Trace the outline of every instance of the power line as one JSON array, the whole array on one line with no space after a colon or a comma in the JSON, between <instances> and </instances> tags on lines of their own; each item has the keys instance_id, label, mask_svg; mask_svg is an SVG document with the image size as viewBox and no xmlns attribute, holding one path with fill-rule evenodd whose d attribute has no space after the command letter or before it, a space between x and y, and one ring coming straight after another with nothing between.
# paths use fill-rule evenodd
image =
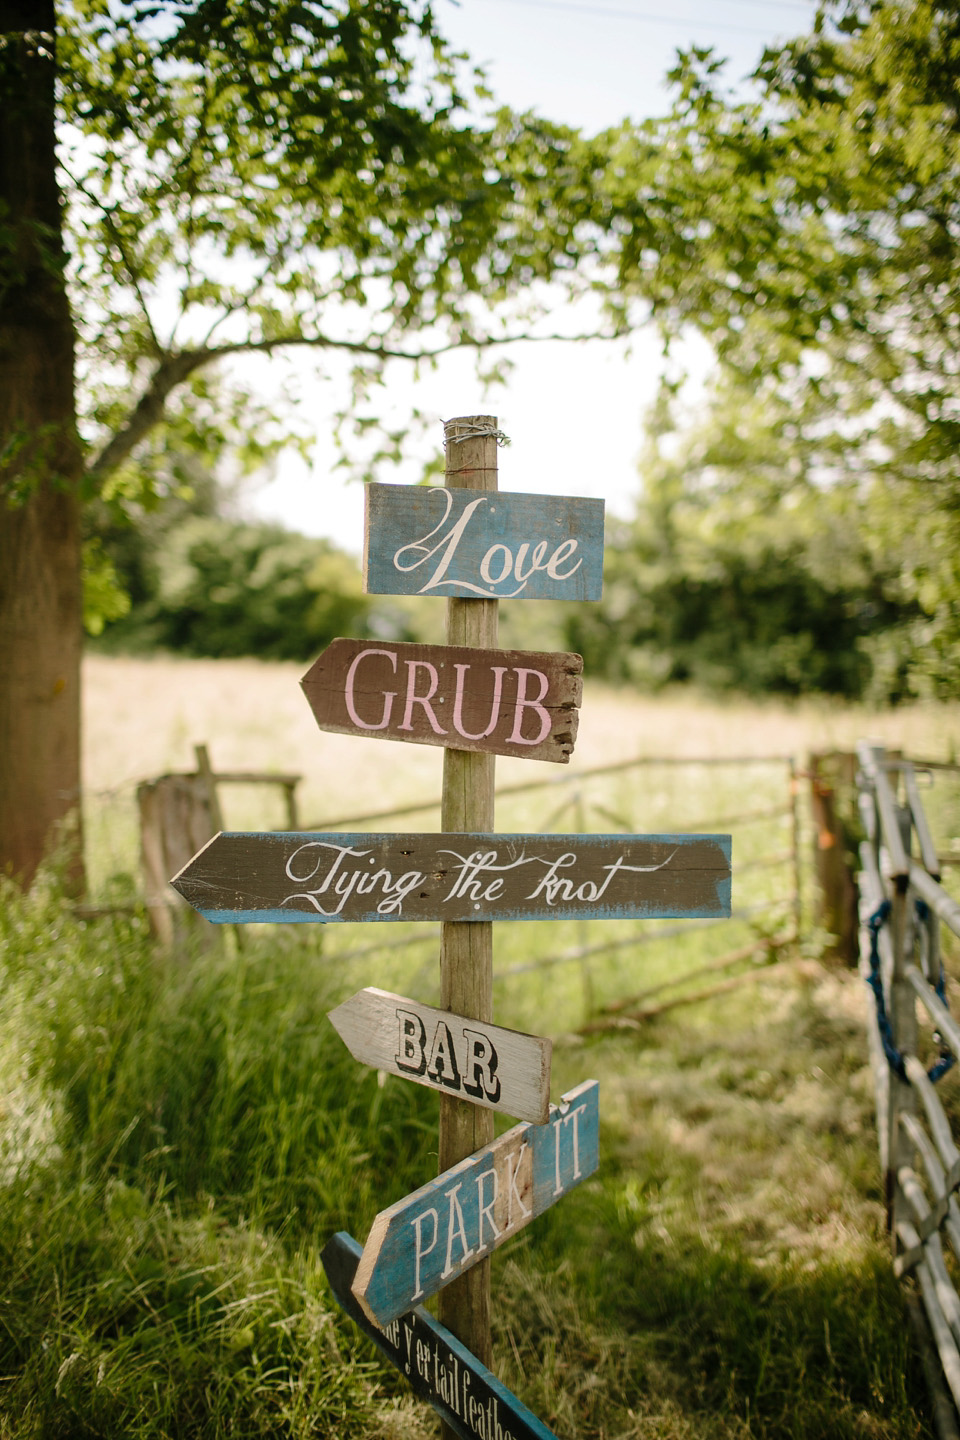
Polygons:
<instances>
[{"instance_id":1,"label":"power line","mask_svg":"<svg viewBox=\"0 0 960 1440\"><path fill-rule=\"evenodd\" d=\"M500 2L553 11L587 15L591 17L626 19L643 23L675 26L682 25L697 26L708 24L710 31L769 36L770 27L745 26L690 17L674 16L624 10L586 3L576 3L572 0L502 0ZM737 0L737 3L761 3L766 10L787 8L788 0L776 5L768 4L766 0ZM789 8L795 9L812 17L812 8L790 3Z\"/></svg>"}]
</instances>

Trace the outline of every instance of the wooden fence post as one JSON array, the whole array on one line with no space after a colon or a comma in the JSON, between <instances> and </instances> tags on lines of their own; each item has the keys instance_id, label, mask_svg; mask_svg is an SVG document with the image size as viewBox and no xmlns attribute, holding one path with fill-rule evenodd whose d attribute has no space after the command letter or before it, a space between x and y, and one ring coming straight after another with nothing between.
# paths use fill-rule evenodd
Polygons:
<instances>
[{"instance_id":1,"label":"wooden fence post","mask_svg":"<svg viewBox=\"0 0 960 1440\"><path fill-rule=\"evenodd\" d=\"M856 965L858 950L858 923L856 887L847 857L847 835L837 802L839 789L846 788L852 794L855 780L856 756L842 752L812 753L809 760L812 811L814 823L814 862L817 892L817 921L836 938L832 953L852 965Z\"/></svg>"},{"instance_id":2,"label":"wooden fence post","mask_svg":"<svg viewBox=\"0 0 960 1440\"><path fill-rule=\"evenodd\" d=\"M440 965L440 1008L486 1022L493 1021L493 922L447 922L442 925ZM441 831L448 832L490 832L494 830L495 755L444 749ZM445 477L447 486L480 490L497 491L497 418L480 414L445 421ZM439 1295L439 1319L485 1366L492 1364L490 1262L488 1257L447 1286ZM494 1140L494 1116L491 1110L446 1096L440 1099L439 1172L443 1172ZM449 598L447 602L446 643L484 649L498 647L498 600ZM454 1434L444 1423L440 1429L446 1440Z\"/></svg>"}]
</instances>

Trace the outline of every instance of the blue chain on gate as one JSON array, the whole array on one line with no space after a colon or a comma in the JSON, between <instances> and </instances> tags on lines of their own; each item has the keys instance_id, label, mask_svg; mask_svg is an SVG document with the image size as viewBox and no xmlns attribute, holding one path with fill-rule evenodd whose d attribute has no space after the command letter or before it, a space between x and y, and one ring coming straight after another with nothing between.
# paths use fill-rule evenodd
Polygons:
<instances>
[{"instance_id":1,"label":"blue chain on gate","mask_svg":"<svg viewBox=\"0 0 960 1440\"><path fill-rule=\"evenodd\" d=\"M880 970L879 933L889 916L891 909L891 902L885 899L867 921L867 926L870 936L869 974L866 981L874 993L878 1030L885 1055L892 1070L903 1080L907 1079L902 1055L896 1047L887 1013Z\"/></svg>"},{"instance_id":2,"label":"blue chain on gate","mask_svg":"<svg viewBox=\"0 0 960 1440\"><path fill-rule=\"evenodd\" d=\"M884 1052L891 1069L902 1079L907 1080L902 1053L896 1047L887 1011L880 972L879 933L891 913L891 902L885 899L866 922L870 936L869 973L867 983L874 992L878 1030ZM952 1068L957 1061L939 1031L934 1031L934 1038L940 1046L940 1058L928 1069L928 1077L934 1084ZM948 1006L945 988L945 973L941 962L935 993L944 1005ZM915 902L917 917L923 923L930 912L925 902L919 899Z\"/></svg>"}]
</instances>

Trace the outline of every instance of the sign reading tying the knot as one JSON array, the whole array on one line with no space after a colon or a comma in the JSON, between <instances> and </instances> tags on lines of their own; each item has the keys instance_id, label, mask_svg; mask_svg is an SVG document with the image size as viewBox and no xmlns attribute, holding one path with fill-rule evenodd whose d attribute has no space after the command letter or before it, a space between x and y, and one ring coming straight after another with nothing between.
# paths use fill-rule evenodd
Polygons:
<instances>
[{"instance_id":1,"label":"sign reading tying the knot","mask_svg":"<svg viewBox=\"0 0 960 1440\"><path fill-rule=\"evenodd\" d=\"M287 832L221 833L213 838L171 882L181 895L209 920L216 922L461 921L701 917L729 915L731 894L730 837L722 835L464 834L453 833L403 834Z\"/></svg>"}]
</instances>

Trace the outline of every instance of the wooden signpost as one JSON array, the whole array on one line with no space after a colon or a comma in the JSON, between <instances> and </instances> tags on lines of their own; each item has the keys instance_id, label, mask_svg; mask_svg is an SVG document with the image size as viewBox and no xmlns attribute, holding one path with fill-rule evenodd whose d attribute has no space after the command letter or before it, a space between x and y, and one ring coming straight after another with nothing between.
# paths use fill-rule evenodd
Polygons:
<instances>
[{"instance_id":1,"label":"wooden signpost","mask_svg":"<svg viewBox=\"0 0 960 1440\"><path fill-rule=\"evenodd\" d=\"M449 466L446 486L430 488L369 483L366 490L364 577L367 593L452 596L466 598L600 600L602 587L604 501L595 499L497 492L495 484L481 488L451 487Z\"/></svg>"},{"instance_id":2,"label":"wooden signpost","mask_svg":"<svg viewBox=\"0 0 960 1440\"><path fill-rule=\"evenodd\" d=\"M711 917L730 915L730 837L689 834L655 836L574 834L511 834L286 832L244 833L220 832L174 877L173 885L206 919L220 923L256 922L437 921L476 923L497 920L531 920Z\"/></svg>"},{"instance_id":3,"label":"wooden signpost","mask_svg":"<svg viewBox=\"0 0 960 1440\"><path fill-rule=\"evenodd\" d=\"M498 493L496 417L472 416L445 422L446 486L368 485L363 569L368 593L447 595L446 646L336 639L301 681L321 730L442 746L444 751L440 834L219 833L179 872L172 884L200 913L216 923L441 920L440 1009L383 990L362 989L329 1017L357 1060L440 1091L439 1176L377 1215L363 1250L342 1231L327 1244L322 1257L336 1299L441 1414L444 1440L557 1440L491 1373L489 1255L598 1168L598 1085L591 1079L549 1106L551 1042L493 1025L492 933L494 920L728 916L731 902L730 836L494 834L494 755L567 762L576 737L582 665L579 655L500 651L497 641L499 599L600 599L603 549L603 502L586 499ZM516 1116L522 1122L494 1141L494 1110ZM416 1303L438 1295L439 1324Z\"/></svg>"},{"instance_id":4,"label":"wooden signpost","mask_svg":"<svg viewBox=\"0 0 960 1440\"><path fill-rule=\"evenodd\" d=\"M321 730L566 763L575 744L582 691L582 657L571 653L538 653L402 643L379 644L364 640L334 639L300 681Z\"/></svg>"},{"instance_id":5,"label":"wooden signpost","mask_svg":"<svg viewBox=\"0 0 960 1440\"><path fill-rule=\"evenodd\" d=\"M459 1440L558 1440L554 1433L511 1393L454 1335L419 1305L384 1327L370 1320L351 1291L361 1252L359 1244L345 1232L337 1232L326 1245L320 1255L332 1292L343 1309L377 1346L383 1355L407 1378L414 1392L430 1403L442 1418L445 1426Z\"/></svg>"},{"instance_id":6,"label":"wooden signpost","mask_svg":"<svg viewBox=\"0 0 960 1440\"><path fill-rule=\"evenodd\" d=\"M598 1083L591 1079L563 1097L545 1125L520 1124L378 1215L369 1233L353 1285L353 1292L370 1319L383 1326L423 1299L433 1295L509 1239L596 1170L598 1165Z\"/></svg>"},{"instance_id":7,"label":"wooden signpost","mask_svg":"<svg viewBox=\"0 0 960 1440\"><path fill-rule=\"evenodd\" d=\"M542 1125L548 1121L552 1041L473 1020L469 1020L376 988L363 989L327 1015L357 1061L448 1094L460 1095L476 1104Z\"/></svg>"}]
</instances>

